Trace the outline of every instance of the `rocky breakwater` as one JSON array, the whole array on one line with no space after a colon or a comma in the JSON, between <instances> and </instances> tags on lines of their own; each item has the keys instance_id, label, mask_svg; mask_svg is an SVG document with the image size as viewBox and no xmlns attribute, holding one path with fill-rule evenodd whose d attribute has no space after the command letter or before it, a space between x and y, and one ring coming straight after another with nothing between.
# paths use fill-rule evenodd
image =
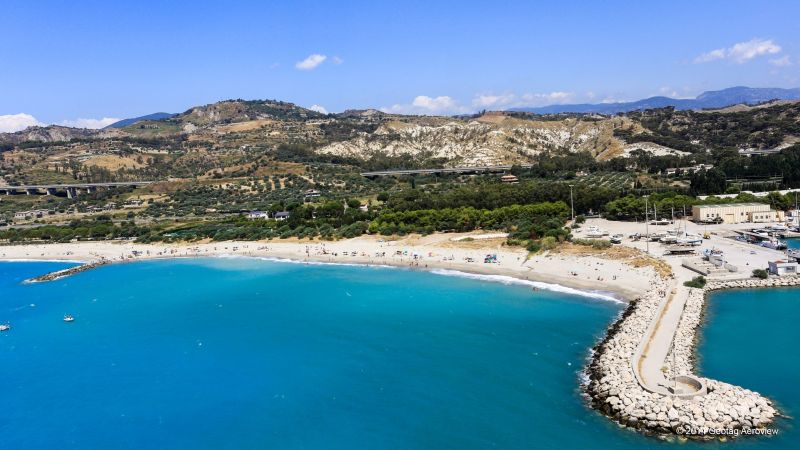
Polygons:
<instances>
[{"instance_id":1,"label":"rocky breakwater","mask_svg":"<svg viewBox=\"0 0 800 450\"><path fill-rule=\"evenodd\" d=\"M61 270L56 271L25 280L26 283L31 283L51 281L70 276L88 270L110 263L111 262L105 259L91 262Z\"/></svg>"},{"instance_id":2,"label":"rocky breakwater","mask_svg":"<svg viewBox=\"0 0 800 450\"><path fill-rule=\"evenodd\" d=\"M678 435L700 439L737 436L744 434L760 434L777 414L770 400L755 392L719 381L692 376L695 332L700 324L706 290L691 289L674 337L672 351L667 360L675 360L675 368L666 363L662 370L666 382L656 388L644 385L632 362L642 341L648 333L649 324L657 318L670 287L665 280L658 280L651 290L632 302L616 323L612 325L604 339L595 347L592 359L587 369L587 381L584 388L594 407L621 424L652 434ZM681 375L690 375L687 380L696 380L704 385L705 390L690 395L680 390L671 392L672 380Z\"/></svg>"}]
</instances>

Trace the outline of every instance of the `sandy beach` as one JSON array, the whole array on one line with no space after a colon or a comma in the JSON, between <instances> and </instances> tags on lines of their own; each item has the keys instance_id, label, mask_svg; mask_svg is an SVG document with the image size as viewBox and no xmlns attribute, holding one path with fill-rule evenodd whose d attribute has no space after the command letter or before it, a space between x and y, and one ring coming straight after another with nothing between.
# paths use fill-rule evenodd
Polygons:
<instances>
[{"instance_id":1,"label":"sandy beach","mask_svg":"<svg viewBox=\"0 0 800 450\"><path fill-rule=\"evenodd\" d=\"M164 258L226 256L267 257L309 262L384 265L429 270L450 270L473 274L506 276L521 280L558 285L579 290L613 293L615 297L626 300L632 299L648 288L657 272L650 266L633 267L626 261L595 255L560 253L546 253L529 257L524 248L504 246L504 238L494 237L479 239L480 233L460 234L438 234L427 236L411 236L390 241L373 235L339 241L309 241L296 239L246 242L232 241L191 244L139 244L127 241L86 242L0 246L0 260L66 260L90 262L103 259L119 262Z\"/></svg>"}]
</instances>

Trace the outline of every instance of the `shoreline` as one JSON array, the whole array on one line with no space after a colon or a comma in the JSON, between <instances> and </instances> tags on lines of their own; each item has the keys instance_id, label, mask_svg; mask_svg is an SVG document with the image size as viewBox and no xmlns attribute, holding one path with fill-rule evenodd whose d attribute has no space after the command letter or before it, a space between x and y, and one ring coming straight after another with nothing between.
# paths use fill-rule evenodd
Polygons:
<instances>
[{"instance_id":1,"label":"shoreline","mask_svg":"<svg viewBox=\"0 0 800 450\"><path fill-rule=\"evenodd\" d=\"M340 262L316 260L304 260L280 257L225 254L214 255L166 256L153 258L124 261L113 261L102 263L95 261L48 259L0 259L0 262L10 263L17 262L65 262L74 263L79 265L65 269L61 269L34 277L23 281L27 283L35 283L53 281L71 276L84 271L107 265L126 264L150 261L161 261L183 259L198 259L209 258L232 259L252 259L290 264L356 267L367 267L422 271L442 276L455 277L509 285L516 285L532 287L537 291L541 290L556 293L570 295L622 304L629 304L628 300L618 292L601 290L593 290L509 275L487 271L469 271L449 268L408 266L397 264L352 262Z\"/></svg>"},{"instance_id":2,"label":"shoreline","mask_svg":"<svg viewBox=\"0 0 800 450\"><path fill-rule=\"evenodd\" d=\"M230 258L252 258L286 263L401 268L507 284L520 284L534 288L627 304L588 353L586 366L581 373L581 388L592 407L622 425L648 434L696 439L709 439L726 430L744 433L749 430L762 430L780 414L769 399L744 388L694 375L698 340L707 293L719 289L800 285L800 277L762 280L747 279L710 280L705 289L688 289L681 284L693 274L678 267L679 259L657 258L672 265L673 273L659 272L657 266L641 266L641 251L635 258L570 252L529 256L524 249L507 247L490 238L455 244L450 234L387 241L370 237L338 241L230 241L189 245L88 242L19 246L0 246L0 260L46 260L65 261L86 258L90 265L103 260L114 263L161 259L209 257ZM599 285L606 292L596 292Z\"/></svg>"},{"instance_id":3,"label":"shoreline","mask_svg":"<svg viewBox=\"0 0 800 450\"><path fill-rule=\"evenodd\" d=\"M129 242L82 242L63 244L33 244L0 246L0 261L45 261L87 264L103 259L113 263L189 257L244 257L263 258L304 263L399 267L443 271L443 275L456 275L460 273L475 277L500 277L493 281L527 284L531 287L619 302L628 302L650 283L653 274L651 268L631 268L623 262L594 257L552 254L529 258L525 249L498 245L495 239L478 240L480 246L449 243L450 235L441 235L438 242L426 242L426 237L391 241L359 238L340 241L297 241L291 242L269 241L230 241L211 243L173 245L134 244ZM498 262L484 263L483 259L487 254L496 255Z\"/></svg>"}]
</instances>

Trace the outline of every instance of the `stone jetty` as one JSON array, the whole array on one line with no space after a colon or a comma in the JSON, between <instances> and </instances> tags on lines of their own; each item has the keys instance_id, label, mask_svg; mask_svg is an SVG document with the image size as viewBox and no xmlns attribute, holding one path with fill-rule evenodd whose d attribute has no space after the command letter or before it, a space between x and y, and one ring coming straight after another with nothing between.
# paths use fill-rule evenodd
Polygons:
<instances>
[{"instance_id":1,"label":"stone jetty","mask_svg":"<svg viewBox=\"0 0 800 450\"><path fill-rule=\"evenodd\" d=\"M704 439L770 433L767 427L778 414L770 400L756 392L720 381L693 376L696 335L702 319L707 292L720 289L788 286L800 286L800 277L775 278L709 282L704 289L690 289L673 338L672 347L665 361L662 370L668 382L657 390L645 385L637 372L636 357L641 351L643 341L649 338L648 330L652 329L652 322L658 320L662 306L670 292L671 285L667 280L659 279L648 292L633 301L608 331L604 339L594 348L591 360L586 370L587 380L583 387L593 406L620 424L653 434L681 435L690 438Z\"/></svg>"},{"instance_id":2,"label":"stone jetty","mask_svg":"<svg viewBox=\"0 0 800 450\"><path fill-rule=\"evenodd\" d=\"M110 261L106 259L101 259L101 260L89 262L78 266L52 272L39 276L25 280L26 283L31 283L51 281L66 277L85 271L110 263Z\"/></svg>"}]
</instances>

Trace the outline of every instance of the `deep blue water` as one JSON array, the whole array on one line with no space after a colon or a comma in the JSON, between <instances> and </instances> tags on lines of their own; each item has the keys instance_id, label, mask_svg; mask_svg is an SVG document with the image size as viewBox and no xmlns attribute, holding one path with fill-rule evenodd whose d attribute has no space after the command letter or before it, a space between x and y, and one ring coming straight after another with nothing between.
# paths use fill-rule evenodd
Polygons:
<instances>
[{"instance_id":1,"label":"deep blue water","mask_svg":"<svg viewBox=\"0 0 800 450\"><path fill-rule=\"evenodd\" d=\"M786 239L787 244L788 248L799 249L800 249L800 238L792 238L790 239Z\"/></svg>"},{"instance_id":2,"label":"deep blue water","mask_svg":"<svg viewBox=\"0 0 800 450\"><path fill-rule=\"evenodd\" d=\"M776 402L783 414L796 418L800 412L800 390L796 382L800 379L800 360L796 357L800 338L800 288L782 288L778 289L744 289L715 292L710 296L707 306L707 322L702 331L702 337L699 349L701 373L706 376L748 388L764 394ZM778 422L779 435L773 439L763 440L746 440L747 447L754 443L767 444L769 448L797 448L800 443L800 430L795 419L783 419Z\"/></svg>"},{"instance_id":3,"label":"deep blue water","mask_svg":"<svg viewBox=\"0 0 800 450\"><path fill-rule=\"evenodd\" d=\"M612 302L497 283L399 269L306 265L246 259L198 259L148 262L106 266L55 282L24 285L22 279L66 266L60 263L0 263L0 322L11 322L13 330L0 334L0 439L2 448L211 448L398 449L633 448L674 446L624 430L586 407L578 388L580 372L589 350L623 306ZM742 379L751 360L741 357L724 359L724 366L715 366L712 350L702 365L710 376L718 369L728 380L768 391L770 378ZM768 447L790 440L736 442L733 447ZM773 397L794 406L798 395L783 387ZM774 374L784 380L797 380L797 371L783 368ZM728 302L714 301L714 316L724 317ZM718 324L712 322L705 345L714 345ZM62 322L65 312L77 317L74 323ZM764 339L760 347L771 348L772 339Z\"/></svg>"}]
</instances>

